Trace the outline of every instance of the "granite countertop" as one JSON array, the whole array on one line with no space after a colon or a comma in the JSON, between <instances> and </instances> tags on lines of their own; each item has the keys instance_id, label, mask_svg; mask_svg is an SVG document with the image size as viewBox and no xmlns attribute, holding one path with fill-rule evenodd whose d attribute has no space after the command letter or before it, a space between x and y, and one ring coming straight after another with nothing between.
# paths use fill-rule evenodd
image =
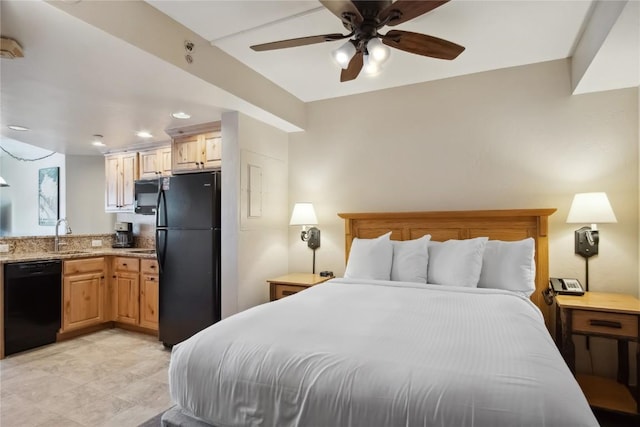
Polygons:
<instances>
[{"instance_id":1,"label":"granite countertop","mask_svg":"<svg viewBox=\"0 0 640 427\"><path fill-rule=\"evenodd\" d=\"M15 253L0 254L0 263L7 263L44 260L57 260L75 259L99 256L127 256L148 259L156 259L156 254L154 249L148 248L109 248L102 247L95 248L72 250L62 250L58 252L48 251L35 252Z\"/></svg>"}]
</instances>

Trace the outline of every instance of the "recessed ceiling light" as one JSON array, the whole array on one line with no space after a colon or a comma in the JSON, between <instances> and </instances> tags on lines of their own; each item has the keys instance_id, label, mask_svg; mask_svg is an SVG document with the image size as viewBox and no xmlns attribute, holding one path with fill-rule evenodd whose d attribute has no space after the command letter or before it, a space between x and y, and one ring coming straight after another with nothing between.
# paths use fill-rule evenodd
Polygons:
<instances>
[{"instance_id":1,"label":"recessed ceiling light","mask_svg":"<svg viewBox=\"0 0 640 427\"><path fill-rule=\"evenodd\" d=\"M8 128L17 131L28 131L29 129L29 128L17 125L8 125Z\"/></svg>"},{"instance_id":2,"label":"recessed ceiling light","mask_svg":"<svg viewBox=\"0 0 640 427\"><path fill-rule=\"evenodd\" d=\"M91 143L92 145L100 147L105 145L102 140L103 136L103 135L98 134L94 134L93 137L93 139Z\"/></svg>"},{"instance_id":3,"label":"recessed ceiling light","mask_svg":"<svg viewBox=\"0 0 640 427\"><path fill-rule=\"evenodd\" d=\"M140 131L136 133L137 136L143 138L150 138L153 136L150 132L146 131Z\"/></svg>"},{"instance_id":4,"label":"recessed ceiling light","mask_svg":"<svg viewBox=\"0 0 640 427\"><path fill-rule=\"evenodd\" d=\"M176 113L172 113L172 117L176 118L177 119L188 119L192 116L184 112L174 112Z\"/></svg>"}]
</instances>

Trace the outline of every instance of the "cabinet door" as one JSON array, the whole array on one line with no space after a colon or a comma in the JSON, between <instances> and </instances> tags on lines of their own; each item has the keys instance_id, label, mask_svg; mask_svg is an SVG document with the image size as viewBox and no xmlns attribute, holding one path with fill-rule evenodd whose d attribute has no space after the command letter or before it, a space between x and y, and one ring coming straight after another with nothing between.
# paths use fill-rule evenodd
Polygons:
<instances>
[{"instance_id":1,"label":"cabinet door","mask_svg":"<svg viewBox=\"0 0 640 427\"><path fill-rule=\"evenodd\" d=\"M119 210L120 206L119 194L120 194L119 188L120 182L120 160L119 156L107 156L105 159L106 186L105 191L105 208L106 212Z\"/></svg>"},{"instance_id":2,"label":"cabinet door","mask_svg":"<svg viewBox=\"0 0 640 427\"><path fill-rule=\"evenodd\" d=\"M125 153L106 156L105 161L106 180L105 209L108 212L133 211L134 205L134 182L138 176L138 160L137 153Z\"/></svg>"},{"instance_id":3,"label":"cabinet door","mask_svg":"<svg viewBox=\"0 0 640 427\"><path fill-rule=\"evenodd\" d=\"M140 288L140 326L146 327L151 329L158 330L158 318L159 292L158 275L143 274L141 279Z\"/></svg>"},{"instance_id":4,"label":"cabinet door","mask_svg":"<svg viewBox=\"0 0 640 427\"><path fill-rule=\"evenodd\" d=\"M130 272L115 272L114 280L115 294L114 300L116 321L125 323L138 324L138 312L139 302L138 298L139 292L139 274Z\"/></svg>"},{"instance_id":5,"label":"cabinet door","mask_svg":"<svg viewBox=\"0 0 640 427\"><path fill-rule=\"evenodd\" d=\"M70 330L82 328L102 323L104 320L104 306L103 273L88 273L68 276L63 277L63 324L62 331L65 332Z\"/></svg>"},{"instance_id":6,"label":"cabinet door","mask_svg":"<svg viewBox=\"0 0 640 427\"><path fill-rule=\"evenodd\" d=\"M138 176L138 168L137 153L131 153L122 155L122 176L121 199L122 203L120 208L125 211L133 211L135 198L134 190L134 182Z\"/></svg>"},{"instance_id":7,"label":"cabinet door","mask_svg":"<svg viewBox=\"0 0 640 427\"><path fill-rule=\"evenodd\" d=\"M202 152L198 135L192 135L176 138L173 140L172 163L173 172L180 171L189 171L199 169L202 157Z\"/></svg>"},{"instance_id":8,"label":"cabinet door","mask_svg":"<svg viewBox=\"0 0 640 427\"><path fill-rule=\"evenodd\" d=\"M159 171L162 176L170 176L172 173L172 147L166 147L158 150L158 157Z\"/></svg>"},{"instance_id":9,"label":"cabinet door","mask_svg":"<svg viewBox=\"0 0 640 427\"><path fill-rule=\"evenodd\" d=\"M204 156L203 161L204 163L203 168L213 168L220 167L221 163L221 139L220 132L210 132L202 136L202 143L204 147Z\"/></svg>"},{"instance_id":10,"label":"cabinet door","mask_svg":"<svg viewBox=\"0 0 640 427\"><path fill-rule=\"evenodd\" d=\"M158 150L152 150L150 151L144 151L139 153L139 174L141 179L155 178L160 170L160 160L161 160L158 156Z\"/></svg>"}]
</instances>

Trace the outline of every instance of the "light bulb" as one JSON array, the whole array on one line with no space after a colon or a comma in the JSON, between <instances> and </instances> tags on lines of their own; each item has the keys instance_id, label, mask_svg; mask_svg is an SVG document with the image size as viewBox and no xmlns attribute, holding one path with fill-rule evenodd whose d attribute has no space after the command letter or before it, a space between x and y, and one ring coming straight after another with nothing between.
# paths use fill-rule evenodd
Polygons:
<instances>
[{"instance_id":1,"label":"light bulb","mask_svg":"<svg viewBox=\"0 0 640 427\"><path fill-rule=\"evenodd\" d=\"M380 63L376 62L377 61L371 59L369 55L364 55L364 62L363 69L365 74L370 75L374 75L380 72L381 68L381 67Z\"/></svg>"},{"instance_id":2,"label":"light bulb","mask_svg":"<svg viewBox=\"0 0 640 427\"><path fill-rule=\"evenodd\" d=\"M335 61L344 69L348 68L349 63L355 54L357 50L351 41L347 41L347 42L337 49L332 52L332 55Z\"/></svg>"},{"instance_id":3,"label":"light bulb","mask_svg":"<svg viewBox=\"0 0 640 427\"><path fill-rule=\"evenodd\" d=\"M376 62L380 64L384 63L388 59L390 52L389 47L383 44L379 38L374 38L368 41L367 48L368 52L371 58Z\"/></svg>"}]
</instances>

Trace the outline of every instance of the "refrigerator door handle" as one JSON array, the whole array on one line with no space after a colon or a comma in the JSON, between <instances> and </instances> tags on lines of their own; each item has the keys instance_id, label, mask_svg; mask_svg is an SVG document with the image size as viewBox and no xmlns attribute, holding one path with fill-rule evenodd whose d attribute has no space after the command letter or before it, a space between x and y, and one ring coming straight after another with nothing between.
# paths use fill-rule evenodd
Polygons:
<instances>
[{"instance_id":1,"label":"refrigerator door handle","mask_svg":"<svg viewBox=\"0 0 640 427\"><path fill-rule=\"evenodd\" d=\"M155 237L156 251L159 269L159 272L162 273L165 261L167 240L166 237L167 229L160 229L156 228ZM160 243L160 232L164 233L164 238L162 246Z\"/></svg>"},{"instance_id":2,"label":"refrigerator door handle","mask_svg":"<svg viewBox=\"0 0 640 427\"><path fill-rule=\"evenodd\" d=\"M158 178L158 192L157 199L155 240L157 259L158 257L159 272L162 273L165 261L167 240L166 237L166 197L163 188L162 182L163 178ZM164 231L164 240L162 244L160 242L160 233ZM160 224L161 218L164 214L165 218L165 225Z\"/></svg>"},{"instance_id":3,"label":"refrigerator door handle","mask_svg":"<svg viewBox=\"0 0 640 427\"><path fill-rule=\"evenodd\" d=\"M164 193L162 182L163 178L159 178L157 199L156 204L157 204L156 215L156 229L159 227L165 227L168 225L164 224L165 225L160 224L163 211L165 216L166 216L166 197ZM166 223L166 217L165 221Z\"/></svg>"}]
</instances>

